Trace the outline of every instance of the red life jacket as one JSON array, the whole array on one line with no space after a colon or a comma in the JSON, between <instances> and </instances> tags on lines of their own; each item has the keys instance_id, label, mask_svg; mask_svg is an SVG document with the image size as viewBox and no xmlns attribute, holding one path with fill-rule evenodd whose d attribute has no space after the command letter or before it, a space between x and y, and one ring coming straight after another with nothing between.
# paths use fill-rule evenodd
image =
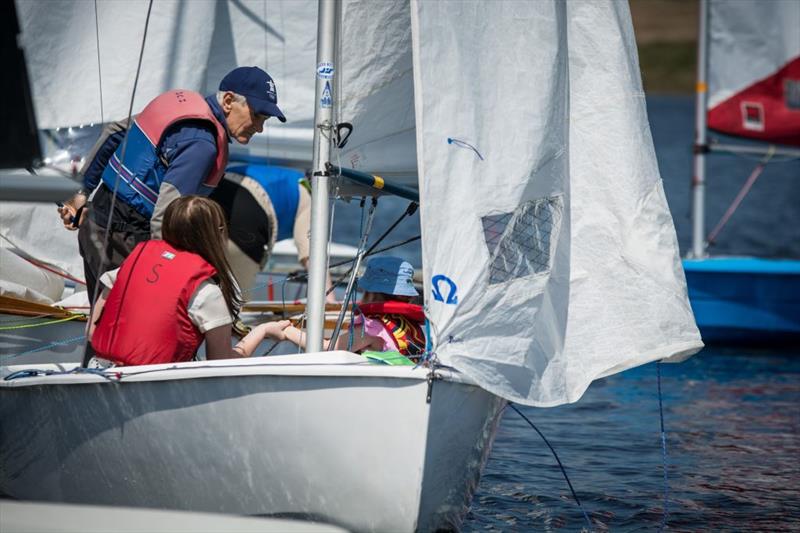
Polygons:
<instances>
[{"instance_id":1,"label":"red life jacket","mask_svg":"<svg viewBox=\"0 0 800 533\"><path fill-rule=\"evenodd\" d=\"M425 351L426 342L423 327L425 319L424 310L420 305L403 302L388 301L363 304L358 305L361 312L366 316L380 321L388 333L392 335L398 350L402 355L409 356L421 355Z\"/></svg>"},{"instance_id":2,"label":"red life jacket","mask_svg":"<svg viewBox=\"0 0 800 533\"><path fill-rule=\"evenodd\" d=\"M188 312L189 301L201 283L216 274L216 270L199 255L177 250L164 241L150 240L138 244L120 268L115 284L111 290L91 341L93 347L100 356L124 365L136 365L186 361L191 360L205 337L190 319Z\"/></svg>"}]
</instances>

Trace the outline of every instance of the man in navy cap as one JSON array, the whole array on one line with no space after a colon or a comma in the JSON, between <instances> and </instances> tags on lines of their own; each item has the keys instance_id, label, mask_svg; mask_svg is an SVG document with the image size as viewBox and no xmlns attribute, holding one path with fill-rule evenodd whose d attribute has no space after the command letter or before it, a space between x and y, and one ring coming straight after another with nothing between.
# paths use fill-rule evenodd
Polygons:
<instances>
[{"instance_id":1,"label":"man in navy cap","mask_svg":"<svg viewBox=\"0 0 800 533\"><path fill-rule=\"evenodd\" d=\"M228 145L232 139L246 145L254 134L263 131L264 122L274 115L283 123L287 120L277 104L277 92L273 79L259 67L239 67L227 74L220 83L217 94L206 97L188 90L172 90L157 96L133 119L129 129L126 120L110 124L90 153L82 170L84 188L58 210L67 229L79 229L78 237L89 295L93 298L96 281L103 272L117 268L138 242L160 237L163 214L170 202L181 196L193 194L208 195L220 181L228 161ZM108 227L108 243L104 239Z\"/></svg>"}]
</instances>

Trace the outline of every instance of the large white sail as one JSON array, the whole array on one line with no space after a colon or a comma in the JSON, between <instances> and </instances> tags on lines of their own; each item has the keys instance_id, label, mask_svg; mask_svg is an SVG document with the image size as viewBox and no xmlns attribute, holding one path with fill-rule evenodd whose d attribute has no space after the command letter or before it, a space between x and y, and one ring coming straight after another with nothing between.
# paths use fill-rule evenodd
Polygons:
<instances>
[{"instance_id":1,"label":"large white sail","mask_svg":"<svg viewBox=\"0 0 800 533\"><path fill-rule=\"evenodd\" d=\"M137 113L155 96L170 88L183 88L210 94L215 92L222 77L235 66L256 65L268 70L277 82L281 108L289 120L276 134L285 137L286 131L311 127L313 115L317 4L316 0L244 0L230 1L196 0L192 1L160 0L153 3L133 112ZM96 2L89 0L66 0L55 2L44 0L16 1L39 128L69 127L120 119L128 115L148 7L147 0ZM307 144L310 155L310 134Z\"/></svg>"},{"instance_id":2,"label":"large white sail","mask_svg":"<svg viewBox=\"0 0 800 533\"><path fill-rule=\"evenodd\" d=\"M389 2L376 2L372 0L344 0L339 18L342 29L339 34L337 83L340 103L339 120L353 123L354 131L338 161L342 166L364 171L373 171L397 178L416 177L416 149L410 15L408 0Z\"/></svg>"},{"instance_id":3,"label":"large white sail","mask_svg":"<svg viewBox=\"0 0 800 533\"><path fill-rule=\"evenodd\" d=\"M578 400L593 379L655 360L685 358L702 346L689 305L673 226L661 184L647 118L628 6L619 2L502 2L480 3L412 1L416 109L426 303L433 328L436 352L441 361L464 371L488 390L510 400L545 407Z\"/></svg>"},{"instance_id":4,"label":"large white sail","mask_svg":"<svg viewBox=\"0 0 800 533\"><path fill-rule=\"evenodd\" d=\"M710 128L729 134L785 144L800 145L800 3L796 0L773 0L766 2L759 0L709 0L708 62L708 124Z\"/></svg>"}]
</instances>

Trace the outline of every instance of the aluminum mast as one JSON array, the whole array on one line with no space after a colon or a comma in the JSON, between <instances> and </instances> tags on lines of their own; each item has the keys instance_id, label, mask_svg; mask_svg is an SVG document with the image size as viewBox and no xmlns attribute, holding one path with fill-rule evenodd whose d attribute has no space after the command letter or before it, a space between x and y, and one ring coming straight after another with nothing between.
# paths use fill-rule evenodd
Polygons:
<instances>
[{"instance_id":1,"label":"aluminum mast","mask_svg":"<svg viewBox=\"0 0 800 533\"><path fill-rule=\"evenodd\" d=\"M708 88L707 84L708 48L708 19L709 9L708 0L701 0L699 21L697 67L695 127L694 160L694 170L692 182L692 247L689 256L695 258L701 258L707 256L704 221L705 213L704 205L705 187L705 158L707 150L707 108Z\"/></svg>"},{"instance_id":2,"label":"aluminum mast","mask_svg":"<svg viewBox=\"0 0 800 533\"><path fill-rule=\"evenodd\" d=\"M326 278L328 258L327 254L329 227L329 177L327 168L330 158L331 144L333 95L335 24L336 0L319 0L318 19L316 86L313 151L312 203L307 318L307 333L306 352L319 352L323 348Z\"/></svg>"}]
</instances>

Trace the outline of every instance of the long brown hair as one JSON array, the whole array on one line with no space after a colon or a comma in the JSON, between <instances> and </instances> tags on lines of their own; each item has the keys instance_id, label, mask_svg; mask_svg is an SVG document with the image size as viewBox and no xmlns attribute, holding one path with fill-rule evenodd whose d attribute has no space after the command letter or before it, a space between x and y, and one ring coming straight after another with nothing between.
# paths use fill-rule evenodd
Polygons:
<instances>
[{"instance_id":1,"label":"long brown hair","mask_svg":"<svg viewBox=\"0 0 800 533\"><path fill-rule=\"evenodd\" d=\"M242 303L240 292L225 252L227 240L227 227L222 209L216 202L205 197L190 195L181 197L171 202L165 211L162 232L163 239L175 248L198 254L217 270L217 280L227 306L234 320L238 317L238 313Z\"/></svg>"}]
</instances>

